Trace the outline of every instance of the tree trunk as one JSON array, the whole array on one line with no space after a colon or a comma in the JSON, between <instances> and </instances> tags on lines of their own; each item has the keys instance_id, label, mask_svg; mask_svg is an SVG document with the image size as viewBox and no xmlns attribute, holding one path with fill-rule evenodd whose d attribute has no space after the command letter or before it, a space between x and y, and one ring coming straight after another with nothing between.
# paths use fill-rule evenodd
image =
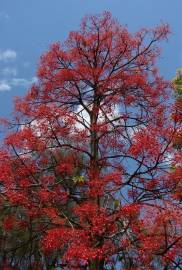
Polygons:
<instances>
[{"instance_id":1,"label":"tree trunk","mask_svg":"<svg viewBox=\"0 0 182 270\"><path fill-rule=\"evenodd\" d=\"M103 270L104 268L104 260L100 260L96 259L96 260L89 262L89 270Z\"/></svg>"},{"instance_id":2,"label":"tree trunk","mask_svg":"<svg viewBox=\"0 0 182 270\"><path fill-rule=\"evenodd\" d=\"M90 160L90 172L91 170L90 180L99 178L100 170L98 162L99 148L99 144L97 131L95 129L96 126L98 121L99 113L99 109L100 103L96 96L95 95L94 102L94 103L92 111L90 115L90 125L91 131L90 148L91 154L92 156ZM99 260L97 257L95 260L91 260L89 263L89 270L103 270L104 268L104 260ZM98 197L97 196L96 201L97 203L100 208L100 198Z\"/></svg>"}]
</instances>

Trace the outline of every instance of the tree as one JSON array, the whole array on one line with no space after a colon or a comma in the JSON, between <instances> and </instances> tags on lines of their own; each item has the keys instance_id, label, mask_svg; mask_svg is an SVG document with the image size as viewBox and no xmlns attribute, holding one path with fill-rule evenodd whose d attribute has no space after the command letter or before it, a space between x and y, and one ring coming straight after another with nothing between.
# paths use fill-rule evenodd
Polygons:
<instances>
[{"instance_id":1,"label":"tree","mask_svg":"<svg viewBox=\"0 0 182 270\"><path fill-rule=\"evenodd\" d=\"M175 92L175 99L176 97L175 106L175 111L176 109L175 117L176 117L175 121L179 122L180 125L182 121L182 70L180 69L178 70L177 71L177 75L173 80L173 84ZM181 149L182 145L182 129L180 128L179 128L174 140L174 146L179 149Z\"/></svg>"},{"instance_id":2,"label":"tree","mask_svg":"<svg viewBox=\"0 0 182 270\"><path fill-rule=\"evenodd\" d=\"M168 102L171 97L170 83L160 76L155 64L160 51L155 43L166 38L170 30L167 25L161 25L152 30L143 29L132 35L113 18L110 13L106 12L101 15L84 17L79 31L71 32L64 44L54 43L41 58L37 73L38 83L34 84L25 97L16 99L15 105L14 120L11 124L13 130L6 136L0 160L2 207L6 204L13 214L2 217L3 239L3 246L6 262L22 269L50 269L59 266L63 269L83 269L87 270L118 269L181 269L180 244L181 206L177 196L178 192L176 188L181 180L181 153L173 148L173 141L180 124L176 120L175 106Z\"/></svg>"}]
</instances>

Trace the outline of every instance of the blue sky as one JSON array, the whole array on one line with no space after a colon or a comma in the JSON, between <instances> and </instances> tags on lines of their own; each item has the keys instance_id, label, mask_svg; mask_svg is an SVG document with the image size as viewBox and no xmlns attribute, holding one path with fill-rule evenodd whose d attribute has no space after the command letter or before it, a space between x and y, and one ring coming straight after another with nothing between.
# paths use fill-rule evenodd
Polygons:
<instances>
[{"instance_id":1,"label":"blue sky","mask_svg":"<svg viewBox=\"0 0 182 270\"><path fill-rule=\"evenodd\" d=\"M162 51L162 55L159 61L160 73L170 80L174 76L176 69L182 67L182 28L180 23L182 14L182 0L125 0L31 0L27 1L23 0L0 0L0 33L1 37L0 46L0 117L10 116L13 106L13 97L24 94L35 79L36 71L40 55L47 50L50 44L56 41L63 41L67 36L70 31L78 28L81 18L87 14L95 14L107 10L111 11L114 17L116 17L120 23L128 26L129 30L133 32L143 27L153 27L161 22L169 22L173 34L169 37L169 41L165 43L161 43Z\"/></svg>"}]
</instances>

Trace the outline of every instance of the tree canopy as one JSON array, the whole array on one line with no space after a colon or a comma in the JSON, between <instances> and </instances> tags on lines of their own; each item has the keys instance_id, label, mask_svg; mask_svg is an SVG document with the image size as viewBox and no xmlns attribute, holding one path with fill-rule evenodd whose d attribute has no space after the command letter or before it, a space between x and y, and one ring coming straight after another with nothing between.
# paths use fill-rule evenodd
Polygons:
<instances>
[{"instance_id":1,"label":"tree canopy","mask_svg":"<svg viewBox=\"0 0 182 270\"><path fill-rule=\"evenodd\" d=\"M12 128L8 133L0 152L1 210L1 263L14 269L83 269L87 270L140 269L182 269L180 253L181 242L181 185L182 175L181 152L175 149L173 142L181 127L181 119L176 109L176 103L170 102L173 92L171 84L160 75L156 63L160 50L156 43L167 38L169 31L168 25L163 24L153 29L143 29L132 35L126 28L122 26L107 12L96 16L87 16L81 21L80 30L71 32L65 42L52 44L49 50L42 55L37 72L38 82L32 86L25 97L16 99L13 119L8 126Z\"/></svg>"}]
</instances>

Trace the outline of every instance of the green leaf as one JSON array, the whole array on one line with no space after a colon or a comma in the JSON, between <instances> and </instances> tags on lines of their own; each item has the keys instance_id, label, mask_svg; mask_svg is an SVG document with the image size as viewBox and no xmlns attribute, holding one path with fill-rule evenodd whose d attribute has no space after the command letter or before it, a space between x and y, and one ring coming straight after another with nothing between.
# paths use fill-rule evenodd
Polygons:
<instances>
[{"instance_id":1,"label":"green leaf","mask_svg":"<svg viewBox=\"0 0 182 270\"><path fill-rule=\"evenodd\" d=\"M73 177L73 182L76 184L84 183L85 181L85 180L84 176L77 176Z\"/></svg>"}]
</instances>

